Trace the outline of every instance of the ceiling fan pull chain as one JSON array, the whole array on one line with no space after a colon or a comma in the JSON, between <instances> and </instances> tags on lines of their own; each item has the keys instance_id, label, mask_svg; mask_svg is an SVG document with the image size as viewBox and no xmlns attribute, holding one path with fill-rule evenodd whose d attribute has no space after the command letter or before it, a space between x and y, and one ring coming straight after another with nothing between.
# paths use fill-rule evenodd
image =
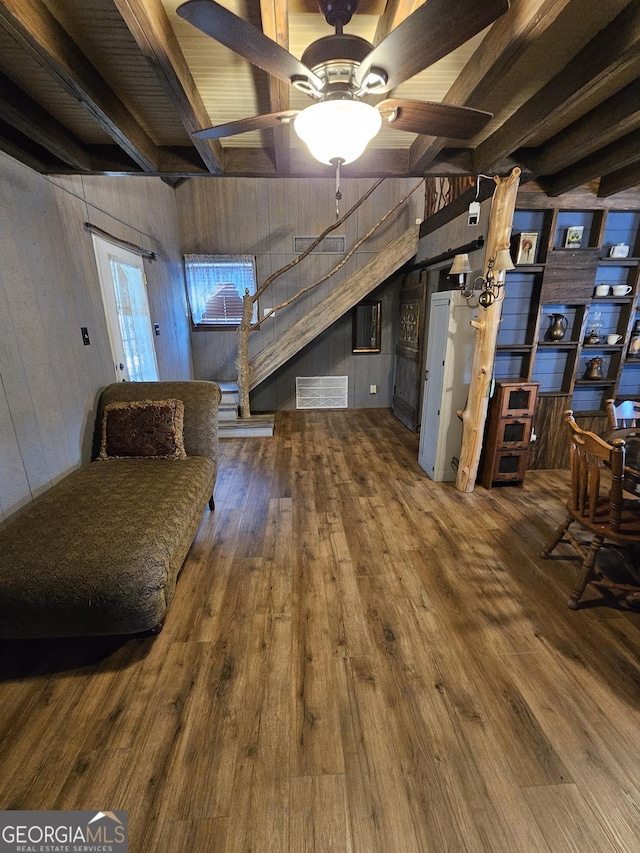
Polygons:
<instances>
[{"instance_id":1,"label":"ceiling fan pull chain","mask_svg":"<svg viewBox=\"0 0 640 853\"><path fill-rule=\"evenodd\" d=\"M340 167L343 160L340 158L334 158L333 162L335 163L336 167L336 192L335 196L336 202L336 219L338 219L340 215L339 210L339 203L342 197L340 189Z\"/></svg>"}]
</instances>

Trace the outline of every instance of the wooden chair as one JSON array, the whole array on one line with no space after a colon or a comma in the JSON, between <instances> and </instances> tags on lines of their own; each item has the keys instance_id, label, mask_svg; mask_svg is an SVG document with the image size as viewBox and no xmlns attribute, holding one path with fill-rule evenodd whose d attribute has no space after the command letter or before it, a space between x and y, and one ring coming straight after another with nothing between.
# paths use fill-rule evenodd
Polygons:
<instances>
[{"instance_id":1,"label":"wooden chair","mask_svg":"<svg viewBox=\"0 0 640 853\"><path fill-rule=\"evenodd\" d=\"M621 402L616 405L614 399L605 400L608 424L610 429L630 428L640 426L640 402L629 400Z\"/></svg>"},{"instance_id":2,"label":"wooden chair","mask_svg":"<svg viewBox=\"0 0 640 853\"><path fill-rule=\"evenodd\" d=\"M567 539L583 562L567 605L572 609L577 609L587 583L605 588L628 592L640 593L640 584L619 583L604 575L596 566L596 556L607 539L619 546L640 543L640 508L637 501L623 499L623 477L625 461L625 440L616 438L610 445L594 433L583 431L574 420L572 411L568 410L564 415L571 433L571 488L567 504L568 514L565 520L546 544L542 552L543 559L548 557L563 539ZM591 538L589 543L581 543L568 528L575 523Z\"/></svg>"}]
</instances>

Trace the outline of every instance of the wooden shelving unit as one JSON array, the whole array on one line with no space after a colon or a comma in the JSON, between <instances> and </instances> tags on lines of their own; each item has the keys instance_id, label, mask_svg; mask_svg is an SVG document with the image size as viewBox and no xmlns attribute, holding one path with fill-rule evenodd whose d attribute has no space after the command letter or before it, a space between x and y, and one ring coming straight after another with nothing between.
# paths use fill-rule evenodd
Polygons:
<instances>
[{"instance_id":1,"label":"wooden shelving unit","mask_svg":"<svg viewBox=\"0 0 640 853\"><path fill-rule=\"evenodd\" d=\"M565 467L568 461L563 413L570 408L584 427L602 432L605 427L605 400L609 397L640 399L640 370L635 369L640 359L626 359L631 332L640 314L638 307L640 264L640 211L536 209L519 209L515 211L513 227L514 253L520 232L537 232L538 238L534 263L516 265L514 270L507 273L501 326L498 338L494 373L496 380L539 382L539 397L535 423L539 439L531 451L529 467L546 468ZM561 341L547 339L552 314L562 314L567 320L567 330ZM632 288L627 295L595 297L595 286L601 283ZM584 229L581 247L565 248L567 228L578 225ZM603 379L585 379L588 363L595 358L601 359ZM619 243L630 245L630 258L609 258L609 248ZM592 327L599 331L601 342L596 344L584 343ZM606 334L621 334L621 341L614 345L606 344Z\"/></svg>"}]
</instances>

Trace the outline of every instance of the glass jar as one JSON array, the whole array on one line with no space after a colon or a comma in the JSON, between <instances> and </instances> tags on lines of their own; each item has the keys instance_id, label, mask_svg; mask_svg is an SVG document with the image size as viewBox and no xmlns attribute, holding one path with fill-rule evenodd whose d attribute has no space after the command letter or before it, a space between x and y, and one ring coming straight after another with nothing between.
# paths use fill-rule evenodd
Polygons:
<instances>
[{"instance_id":1,"label":"glass jar","mask_svg":"<svg viewBox=\"0 0 640 853\"><path fill-rule=\"evenodd\" d=\"M602 319L602 313L600 310L596 310L589 313L587 325L587 331L584 342L586 344L597 344L601 343L601 334L604 325Z\"/></svg>"}]
</instances>

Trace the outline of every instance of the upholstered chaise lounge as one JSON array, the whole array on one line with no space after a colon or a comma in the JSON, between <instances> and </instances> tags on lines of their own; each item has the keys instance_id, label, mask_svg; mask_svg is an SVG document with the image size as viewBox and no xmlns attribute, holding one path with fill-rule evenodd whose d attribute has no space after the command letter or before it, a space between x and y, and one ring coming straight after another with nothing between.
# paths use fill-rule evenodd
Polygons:
<instances>
[{"instance_id":1,"label":"upholstered chaise lounge","mask_svg":"<svg viewBox=\"0 0 640 853\"><path fill-rule=\"evenodd\" d=\"M0 526L0 638L23 638L134 634L160 629L173 594L178 575L208 502L211 509L217 469L217 412L221 393L214 382L119 383L108 386L101 395L96 428L100 434L106 404L136 401L175 401L183 413L184 458L110 458L96 461L73 472Z\"/></svg>"}]
</instances>

